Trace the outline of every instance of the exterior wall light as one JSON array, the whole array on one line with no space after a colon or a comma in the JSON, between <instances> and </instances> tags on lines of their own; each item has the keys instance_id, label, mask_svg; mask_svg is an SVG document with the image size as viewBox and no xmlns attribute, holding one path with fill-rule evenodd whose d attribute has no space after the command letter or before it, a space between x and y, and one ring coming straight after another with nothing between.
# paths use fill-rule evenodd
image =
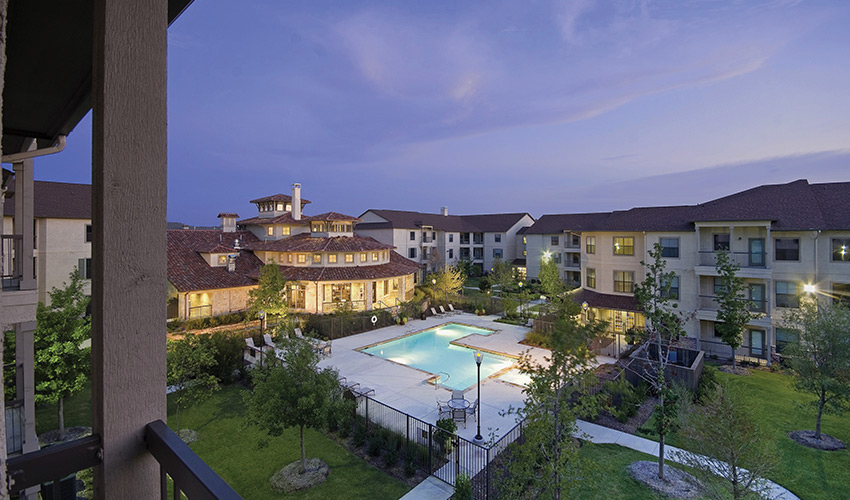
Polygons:
<instances>
[{"instance_id":1,"label":"exterior wall light","mask_svg":"<svg viewBox=\"0 0 850 500\"><path fill-rule=\"evenodd\" d=\"M803 289L805 293L815 293L816 291L816 286L813 284L804 284Z\"/></svg>"}]
</instances>

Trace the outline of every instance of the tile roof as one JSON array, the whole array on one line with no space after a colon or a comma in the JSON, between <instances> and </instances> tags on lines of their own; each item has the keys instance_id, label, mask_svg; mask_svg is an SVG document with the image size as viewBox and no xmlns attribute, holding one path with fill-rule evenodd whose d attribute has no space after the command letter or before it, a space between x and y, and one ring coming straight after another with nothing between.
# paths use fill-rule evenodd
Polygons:
<instances>
[{"instance_id":1,"label":"tile roof","mask_svg":"<svg viewBox=\"0 0 850 500\"><path fill-rule=\"evenodd\" d=\"M358 227L364 229L381 229L389 227L400 229L406 229L419 228L423 226L431 226L435 229L450 232L505 232L513 226L528 213L516 213L465 215L447 215L395 210L382 210L370 209L371 212L387 220L387 223L359 223Z\"/></svg>"},{"instance_id":2,"label":"tile roof","mask_svg":"<svg viewBox=\"0 0 850 500\"><path fill-rule=\"evenodd\" d=\"M291 196L285 194L280 193L272 195L248 201L251 203L257 203L270 201L274 201L291 202L292 198ZM302 197L301 202L302 206L312 202Z\"/></svg>"},{"instance_id":3,"label":"tile roof","mask_svg":"<svg viewBox=\"0 0 850 500\"><path fill-rule=\"evenodd\" d=\"M319 221L334 221L338 220L347 221L357 221L362 220L357 217L347 215L332 211L308 217L310 220Z\"/></svg>"},{"instance_id":4,"label":"tile roof","mask_svg":"<svg viewBox=\"0 0 850 500\"><path fill-rule=\"evenodd\" d=\"M391 259L389 263L367 266L314 267L280 266L281 273L287 280L296 281L348 281L386 279L407 275L418 271L420 265L394 252L390 252Z\"/></svg>"},{"instance_id":5,"label":"tile roof","mask_svg":"<svg viewBox=\"0 0 850 500\"><path fill-rule=\"evenodd\" d=\"M200 254L220 246L230 252L235 252L226 245L238 237L240 241L249 243L258 241L255 235L247 231L239 231L231 233L225 233L220 230L167 230L167 249L168 255L167 272L168 280L181 292L238 287L256 285L256 279L249 276L259 272L262 262L253 253L245 251L240 252L236 260L236 268L234 272L228 272L226 267L211 267Z\"/></svg>"},{"instance_id":6,"label":"tile roof","mask_svg":"<svg viewBox=\"0 0 850 500\"><path fill-rule=\"evenodd\" d=\"M258 225L278 224L293 225L309 225L310 217L302 215L301 220L295 220L289 212L288 212L276 217L255 217L237 221L237 225L249 225L253 224Z\"/></svg>"},{"instance_id":7,"label":"tile roof","mask_svg":"<svg viewBox=\"0 0 850 500\"><path fill-rule=\"evenodd\" d=\"M308 233L303 233L277 240L263 241L258 240L246 245L245 248L254 251L289 252L351 252L394 249L393 245L382 243L370 237L357 236L315 237Z\"/></svg>"},{"instance_id":8,"label":"tile roof","mask_svg":"<svg viewBox=\"0 0 850 500\"><path fill-rule=\"evenodd\" d=\"M586 301L590 307L639 312L641 311L636 300L633 296L625 296L608 294L604 294L585 289L578 289L572 293L572 300L578 304L581 304Z\"/></svg>"},{"instance_id":9,"label":"tile roof","mask_svg":"<svg viewBox=\"0 0 850 500\"><path fill-rule=\"evenodd\" d=\"M218 214L217 218L228 217L238 217L240 216L236 213L231 213L223 212Z\"/></svg>"},{"instance_id":10,"label":"tile roof","mask_svg":"<svg viewBox=\"0 0 850 500\"><path fill-rule=\"evenodd\" d=\"M91 184L85 184L39 181L34 181L34 218L84 219L91 219ZM7 194L2 212L8 216L14 216L15 206L13 191L9 190Z\"/></svg>"}]
</instances>

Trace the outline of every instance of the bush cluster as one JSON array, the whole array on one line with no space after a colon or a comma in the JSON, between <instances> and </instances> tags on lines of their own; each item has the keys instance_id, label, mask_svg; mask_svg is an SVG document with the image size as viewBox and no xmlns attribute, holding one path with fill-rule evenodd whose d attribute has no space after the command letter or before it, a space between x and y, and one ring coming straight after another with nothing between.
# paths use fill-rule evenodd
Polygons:
<instances>
[{"instance_id":1,"label":"bush cluster","mask_svg":"<svg viewBox=\"0 0 850 500\"><path fill-rule=\"evenodd\" d=\"M172 332L182 330L196 330L224 325L228 325L243 322L247 320L247 312L236 312L217 316L213 316L201 318L194 318L183 321L176 320L172 321L167 324L167 331Z\"/></svg>"},{"instance_id":2,"label":"bush cluster","mask_svg":"<svg viewBox=\"0 0 850 500\"><path fill-rule=\"evenodd\" d=\"M602 391L605 393L607 401L605 409L620 422L627 422L632 416L636 415L640 406L646 398L646 387L644 383L634 386L622 376L615 381L608 381L603 384Z\"/></svg>"}]
</instances>

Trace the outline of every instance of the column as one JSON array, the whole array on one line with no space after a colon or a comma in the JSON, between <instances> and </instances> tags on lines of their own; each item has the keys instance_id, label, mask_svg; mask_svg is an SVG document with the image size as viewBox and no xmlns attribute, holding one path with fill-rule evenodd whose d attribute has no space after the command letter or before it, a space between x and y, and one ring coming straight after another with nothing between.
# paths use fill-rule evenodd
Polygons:
<instances>
[{"instance_id":1,"label":"column","mask_svg":"<svg viewBox=\"0 0 850 500\"><path fill-rule=\"evenodd\" d=\"M164 296L167 290L166 271L166 82L167 4L165 0L139 0L132 2L95 1L94 11L92 102L93 116L92 222L94 231L92 247L92 396L93 432L101 435L104 451L103 462L93 470L95 499L118 498L155 499L159 497L159 465L146 450L143 426L152 421L166 418L166 361Z\"/></svg>"},{"instance_id":2,"label":"column","mask_svg":"<svg viewBox=\"0 0 850 500\"><path fill-rule=\"evenodd\" d=\"M34 229L33 225L34 215L34 203L33 158L12 164L15 174L15 203L14 234L22 235L21 258L17 258L22 274L20 285L20 290L35 290L37 286L34 274L33 264L34 246ZM29 151L37 148L35 140L29 139L30 144L24 148Z\"/></svg>"}]
</instances>

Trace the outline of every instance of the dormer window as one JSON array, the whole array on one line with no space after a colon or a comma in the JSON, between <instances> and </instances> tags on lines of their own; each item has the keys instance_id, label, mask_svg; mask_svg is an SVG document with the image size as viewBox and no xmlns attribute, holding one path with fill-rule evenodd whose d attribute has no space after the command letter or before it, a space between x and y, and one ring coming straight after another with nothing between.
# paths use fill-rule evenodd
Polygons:
<instances>
[{"instance_id":1,"label":"dormer window","mask_svg":"<svg viewBox=\"0 0 850 500\"><path fill-rule=\"evenodd\" d=\"M292 208L292 205L288 203L287 203L285 207L285 209L287 212L291 212Z\"/></svg>"},{"instance_id":2,"label":"dormer window","mask_svg":"<svg viewBox=\"0 0 850 500\"><path fill-rule=\"evenodd\" d=\"M288 226L282 226L281 229L281 235L285 236L289 236L290 234L290 227Z\"/></svg>"},{"instance_id":3,"label":"dormer window","mask_svg":"<svg viewBox=\"0 0 850 500\"><path fill-rule=\"evenodd\" d=\"M337 255L335 254L329 254L328 257L328 262L331 263L336 263L337 261Z\"/></svg>"},{"instance_id":4,"label":"dormer window","mask_svg":"<svg viewBox=\"0 0 850 500\"><path fill-rule=\"evenodd\" d=\"M321 263L322 259L322 255L317 253L318 254L313 254L313 263Z\"/></svg>"},{"instance_id":5,"label":"dormer window","mask_svg":"<svg viewBox=\"0 0 850 500\"><path fill-rule=\"evenodd\" d=\"M378 261L379 259L379 252L373 252L372 255L372 261Z\"/></svg>"},{"instance_id":6,"label":"dormer window","mask_svg":"<svg viewBox=\"0 0 850 500\"><path fill-rule=\"evenodd\" d=\"M306 263L306 255L304 254L298 254L297 257L297 262L302 264L305 263Z\"/></svg>"},{"instance_id":7,"label":"dormer window","mask_svg":"<svg viewBox=\"0 0 850 500\"><path fill-rule=\"evenodd\" d=\"M277 211L283 211L284 205L282 202L278 202L276 208Z\"/></svg>"},{"instance_id":8,"label":"dormer window","mask_svg":"<svg viewBox=\"0 0 850 500\"><path fill-rule=\"evenodd\" d=\"M219 255L218 258L218 264L221 265L226 265L227 263L227 256L225 255Z\"/></svg>"},{"instance_id":9,"label":"dormer window","mask_svg":"<svg viewBox=\"0 0 850 500\"><path fill-rule=\"evenodd\" d=\"M274 227L272 226L268 226L267 229L267 235L269 236L273 236L274 234Z\"/></svg>"},{"instance_id":10,"label":"dormer window","mask_svg":"<svg viewBox=\"0 0 850 500\"><path fill-rule=\"evenodd\" d=\"M345 255L345 262L348 263L353 263L354 259L354 255L349 253Z\"/></svg>"}]
</instances>

